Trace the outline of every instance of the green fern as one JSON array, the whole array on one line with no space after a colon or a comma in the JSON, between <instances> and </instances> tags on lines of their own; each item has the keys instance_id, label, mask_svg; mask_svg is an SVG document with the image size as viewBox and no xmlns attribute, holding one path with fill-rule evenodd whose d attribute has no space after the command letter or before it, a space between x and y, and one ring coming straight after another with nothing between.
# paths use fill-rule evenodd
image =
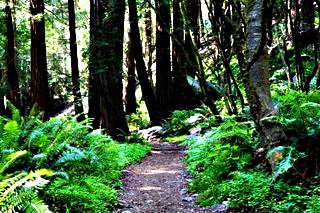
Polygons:
<instances>
[{"instance_id":1,"label":"green fern","mask_svg":"<svg viewBox=\"0 0 320 213\"><path fill-rule=\"evenodd\" d=\"M22 119L16 109L12 108L14 119L0 117L0 212L51 212L46 204L50 204L50 209L59 212L69 210L83 211L84 209L93 212L103 212L107 209L111 209L116 203L116 193L115 188L120 186L121 171L123 167L138 160L150 151L150 146L143 144L130 144L126 145L117 143L97 130L89 132L90 126L89 119L78 123L74 117L53 118L43 123L35 110ZM64 185L57 184L56 180L60 180ZM49 187L52 193L46 192ZM57 178L50 178L54 174ZM44 179L43 176L50 176Z\"/></svg>"},{"instance_id":2,"label":"green fern","mask_svg":"<svg viewBox=\"0 0 320 213\"><path fill-rule=\"evenodd\" d=\"M7 169L19 158L25 156L28 152L25 150L21 151L19 151L12 153L8 156L6 158L4 161L5 163L2 165L0 164L1 165L0 170L0 175L2 175L6 169Z\"/></svg>"},{"instance_id":3,"label":"green fern","mask_svg":"<svg viewBox=\"0 0 320 213\"><path fill-rule=\"evenodd\" d=\"M57 165L62 164L68 162L74 162L78 161L78 162L83 160L87 160L88 158L86 151L79 148L68 145L66 145L67 152L63 152L62 156L54 163Z\"/></svg>"},{"instance_id":4,"label":"green fern","mask_svg":"<svg viewBox=\"0 0 320 213\"><path fill-rule=\"evenodd\" d=\"M285 173L291 169L294 165L295 161L304 156L304 154L302 153L297 152L295 148L291 146L279 146L270 150L267 154L267 158L272 168L272 176L274 180L280 175Z\"/></svg>"},{"instance_id":5,"label":"green fern","mask_svg":"<svg viewBox=\"0 0 320 213\"><path fill-rule=\"evenodd\" d=\"M3 141L5 141L5 144L8 145L12 144L12 145L17 143L17 138L18 140L21 130L19 124L14 120L9 120L4 126L4 132L2 138L3 136Z\"/></svg>"},{"instance_id":6,"label":"green fern","mask_svg":"<svg viewBox=\"0 0 320 213\"><path fill-rule=\"evenodd\" d=\"M0 203L4 201L6 197L10 195L12 193L18 188L22 186L27 184L31 184L31 182L36 183L34 186L39 186L40 183L42 187L43 182L39 181L39 178L41 178L41 176L51 176L55 173L53 171L45 169L41 169L34 172L31 171L29 174L23 172L17 175L12 178L2 180L0 184L2 186L6 185L5 186L7 187L0 189L2 192L0 196ZM8 188L8 182L10 186Z\"/></svg>"},{"instance_id":7,"label":"green fern","mask_svg":"<svg viewBox=\"0 0 320 213\"><path fill-rule=\"evenodd\" d=\"M12 117L12 120L16 121L18 124L22 124L21 123L23 119L20 114L19 108L18 110L10 101L7 101L6 104L11 113Z\"/></svg>"},{"instance_id":8,"label":"green fern","mask_svg":"<svg viewBox=\"0 0 320 213\"><path fill-rule=\"evenodd\" d=\"M23 205L24 207L23 209L25 213L50 213L53 211L50 211L48 205L40 198L32 193L31 196L26 197L26 196L21 195L19 196L24 197ZM26 199L27 198L29 199Z\"/></svg>"}]
</instances>

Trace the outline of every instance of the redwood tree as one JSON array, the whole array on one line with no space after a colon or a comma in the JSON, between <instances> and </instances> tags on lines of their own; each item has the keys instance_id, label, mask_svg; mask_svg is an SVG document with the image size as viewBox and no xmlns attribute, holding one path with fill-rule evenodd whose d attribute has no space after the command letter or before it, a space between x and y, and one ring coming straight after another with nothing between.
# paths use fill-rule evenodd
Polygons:
<instances>
[{"instance_id":1,"label":"redwood tree","mask_svg":"<svg viewBox=\"0 0 320 213\"><path fill-rule=\"evenodd\" d=\"M127 84L125 98L126 114L129 115L133 113L136 113L137 109L137 105L135 93L136 89L135 67L134 54L131 36L131 32L129 30L128 35L128 47L126 60L127 70Z\"/></svg>"},{"instance_id":2,"label":"redwood tree","mask_svg":"<svg viewBox=\"0 0 320 213\"><path fill-rule=\"evenodd\" d=\"M148 79L148 77L146 67L143 58L141 41L140 40L140 36L138 24L137 9L136 4L136 0L128 0L129 6L129 17L131 33L132 47L133 48L135 52L134 57L135 58L137 71L142 91L143 98L146 104L152 125L156 125L159 124L159 117L157 104L156 99L154 95L152 87Z\"/></svg>"},{"instance_id":3,"label":"redwood tree","mask_svg":"<svg viewBox=\"0 0 320 213\"><path fill-rule=\"evenodd\" d=\"M44 8L44 4L43 0L30 0L30 8L31 16L30 20L31 26L31 82L30 84L31 88L31 92L32 102L37 105L40 110L44 112L43 118L44 120L48 119L51 113L50 105L50 101L48 81L48 76L46 56L45 30Z\"/></svg>"},{"instance_id":4,"label":"redwood tree","mask_svg":"<svg viewBox=\"0 0 320 213\"><path fill-rule=\"evenodd\" d=\"M97 57L97 50L96 46L95 41L97 37L96 33L98 18L98 2L94 0L90 0L90 44L89 48L90 52L89 59L89 67L88 65L89 70L88 91L88 107L89 105L88 113L88 117L92 119L93 119L92 124L92 129L96 129L100 127L100 99L97 86L97 76L95 72L95 71L97 67L96 63Z\"/></svg>"},{"instance_id":5,"label":"redwood tree","mask_svg":"<svg viewBox=\"0 0 320 213\"><path fill-rule=\"evenodd\" d=\"M115 139L122 140L124 139L124 135L129 133L129 129L126 121L122 98L122 88L123 90L122 79L123 45L124 27L125 1L114 0L103 1L101 0L96 2L98 6L97 9L97 24L95 29L94 38L92 42L94 42L97 57L94 63L95 70L93 74L97 81L97 86L100 99L101 126L105 131L109 135Z\"/></svg>"},{"instance_id":6,"label":"redwood tree","mask_svg":"<svg viewBox=\"0 0 320 213\"><path fill-rule=\"evenodd\" d=\"M80 81L78 63L77 49L76 34L75 14L74 5L74 0L68 0L69 21L70 42L71 65L72 75L73 90L74 102L75 114L81 114L77 117L78 121L81 121L85 119L83 112L83 107L80 89Z\"/></svg>"},{"instance_id":7,"label":"redwood tree","mask_svg":"<svg viewBox=\"0 0 320 213\"><path fill-rule=\"evenodd\" d=\"M7 1L6 12L6 17L7 35L6 33L7 39L7 74L8 82L10 86L10 90L9 97L10 101L18 108L22 107L21 106L21 102L19 86L18 74L17 67L17 59L15 51L15 37L14 33L15 29L14 23L12 15L12 9L10 5L10 1Z\"/></svg>"},{"instance_id":8,"label":"redwood tree","mask_svg":"<svg viewBox=\"0 0 320 213\"><path fill-rule=\"evenodd\" d=\"M145 13L145 38L146 36L145 45L145 55L147 67L147 71L150 83L151 83L152 87L154 87L152 72L152 68L151 70L152 64L152 54L153 50L152 39L153 32L152 27L152 15L150 6L150 2L148 2L148 7L146 12Z\"/></svg>"},{"instance_id":9,"label":"redwood tree","mask_svg":"<svg viewBox=\"0 0 320 213\"><path fill-rule=\"evenodd\" d=\"M162 119L169 115L169 113L172 108L172 89L173 91L172 80L171 68L170 57L170 5L169 1L165 0L157 0L156 3L156 30L157 28L156 35L156 93L157 101L159 105L159 109L161 113Z\"/></svg>"}]
</instances>

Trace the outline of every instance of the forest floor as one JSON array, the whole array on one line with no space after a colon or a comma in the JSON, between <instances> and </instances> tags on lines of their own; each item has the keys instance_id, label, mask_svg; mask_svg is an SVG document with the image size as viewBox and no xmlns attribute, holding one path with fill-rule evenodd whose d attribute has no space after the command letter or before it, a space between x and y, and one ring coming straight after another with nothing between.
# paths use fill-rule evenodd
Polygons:
<instances>
[{"instance_id":1,"label":"forest floor","mask_svg":"<svg viewBox=\"0 0 320 213\"><path fill-rule=\"evenodd\" d=\"M151 142L153 149L150 155L148 156L138 164L130 166L124 171L123 184L123 190L120 194L120 209L114 211L114 213L158 213L162 212L177 213L186 213L193 212L200 213L225 212L224 209L219 208L219 205L212 209L198 207L195 203L196 195L189 194L187 191L187 181L189 177L183 164L184 153L185 147L175 143L159 142L159 139L152 139Z\"/></svg>"}]
</instances>

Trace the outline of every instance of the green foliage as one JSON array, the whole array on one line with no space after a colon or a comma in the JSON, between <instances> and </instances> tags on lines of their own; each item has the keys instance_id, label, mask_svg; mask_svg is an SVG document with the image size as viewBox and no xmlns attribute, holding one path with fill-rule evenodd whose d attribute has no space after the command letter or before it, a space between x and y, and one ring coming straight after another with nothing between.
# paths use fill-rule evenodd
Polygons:
<instances>
[{"instance_id":1,"label":"green foliage","mask_svg":"<svg viewBox=\"0 0 320 213\"><path fill-rule=\"evenodd\" d=\"M221 126L214 128L206 133L204 136L198 138L187 140L186 143L189 147L187 154L186 161L189 171L193 177L193 180L188 184L191 190L199 193L198 204L205 205L214 204L215 200L215 193L212 187L214 187L229 175L232 171L243 170L248 165L252 158L251 154L252 150L251 136L251 128L250 128L244 124L237 123L232 118L228 118Z\"/></svg>"},{"instance_id":2,"label":"green foliage","mask_svg":"<svg viewBox=\"0 0 320 213\"><path fill-rule=\"evenodd\" d=\"M90 175L91 176L76 177L71 180L60 178L56 179L45 191L45 195L51 199L56 203L66 205L66 210L73 212L81 212L86 211L103 212L107 209L111 209L115 205L117 198L117 194L116 190L109 185L103 182L102 178L97 177ZM55 211L59 211L59 207L57 206Z\"/></svg>"},{"instance_id":3,"label":"green foliage","mask_svg":"<svg viewBox=\"0 0 320 213\"><path fill-rule=\"evenodd\" d=\"M298 138L304 137L308 135L311 136L315 136L319 135L320 131L320 127L319 123L320 117L320 95L318 91L308 93L308 94L296 92L297 91L290 91L287 93L282 95L276 94L275 97L275 101L277 104L278 112L277 119L282 123L285 128L285 130L288 134Z\"/></svg>"},{"instance_id":4,"label":"green foliage","mask_svg":"<svg viewBox=\"0 0 320 213\"><path fill-rule=\"evenodd\" d=\"M208 131L203 136L190 139L185 142L189 147L187 154L186 161L189 171L193 177L189 184L189 189L199 194L198 203L203 206L209 206L226 201L230 210L236 212L319 212L319 178L309 178L318 175L318 157L319 147L317 143L319 139L320 101L319 92L302 93L290 91L284 94L279 90L274 96L274 101L277 114L263 119L281 123L288 138L284 145L273 147L266 151L265 157L259 154L259 144L254 133L253 122L239 123L227 117L223 124ZM262 157L266 159L260 159L257 164L257 160Z\"/></svg>"},{"instance_id":5,"label":"green foliage","mask_svg":"<svg viewBox=\"0 0 320 213\"><path fill-rule=\"evenodd\" d=\"M241 209L245 207L252 212L302 212L302 210L306 208L306 203L311 199L305 195L306 190L301 185L291 186L283 181L274 182L273 179L263 172L249 170L245 172L239 171L232 173L229 179L223 181L219 184L215 186L216 194L216 201L220 202L227 199L229 207L235 209Z\"/></svg>"},{"instance_id":6,"label":"green foliage","mask_svg":"<svg viewBox=\"0 0 320 213\"><path fill-rule=\"evenodd\" d=\"M148 127L150 125L150 121L148 116L148 112L145 103L142 101L141 100L138 104L137 112L133 114L129 115L126 116L128 124L129 124L130 130L144 129Z\"/></svg>"},{"instance_id":7,"label":"green foliage","mask_svg":"<svg viewBox=\"0 0 320 213\"><path fill-rule=\"evenodd\" d=\"M186 141L188 139L188 135L181 135L179 136L169 136L162 139L160 140L164 142L175 143L180 143Z\"/></svg>"},{"instance_id":8,"label":"green foliage","mask_svg":"<svg viewBox=\"0 0 320 213\"><path fill-rule=\"evenodd\" d=\"M34 110L28 117L20 117L18 112L15 108L11 108L12 114L12 119L0 117L1 122L0 129L1 133L0 138L0 209L4 211L47 212L51 209L56 212L72 211L77 212L103 212L113 208L117 201L117 195L116 188L121 185L119 180L124 167L139 160L150 151L150 146L144 142L136 143L142 138L137 136L134 141L132 138L129 144L121 144L114 141L109 137L102 135L100 130L90 131L90 124L88 120L77 122L75 117L52 118L44 123L38 118L42 116L35 116Z\"/></svg>"},{"instance_id":9,"label":"green foliage","mask_svg":"<svg viewBox=\"0 0 320 213\"><path fill-rule=\"evenodd\" d=\"M163 125L163 128L167 131L172 132L185 131L190 125L187 120L189 118L197 112L190 110L176 110L172 112L171 116L167 119Z\"/></svg>"},{"instance_id":10,"label":"green foliage","mask_svg":"<svg viewBox=\"0 0 320 213\"><path fill-rule=\"evenodd\" d=\"M7 175L2 177L4 169L2 167L2 172L0 175L0 190L1 194L0 199L0 212L7 212L19 210L23 210L26 212L51 212L48 207L43 201L38 194L38 190L43 188L47 185L49 181L41 177L44 176L51 176L54 174L53 171L45 169L36 170L35 172L31 171L29 173L22 171L18 174L12 177L11 173ZM23 154L21 153L14 153L10 155L10 161L16 160L18 156Z\"/></svg>"},{"instance_id":11,"label":"green foliage","mask_svg":"<svg viewBox=\"0 0 320 213\"><path fill-rule=\"evenodd\" d=\"M286 147L284 146L279 146L274 148L273 148L268 152L267 156L266 156L272 168L272 175L275 180L279 175L286 173L289 169L291 169L292 168L296 160L300 159L299 158L305 156L301 153L297 152L295 148L291 146Z\"/></svg>"}]
</instances>

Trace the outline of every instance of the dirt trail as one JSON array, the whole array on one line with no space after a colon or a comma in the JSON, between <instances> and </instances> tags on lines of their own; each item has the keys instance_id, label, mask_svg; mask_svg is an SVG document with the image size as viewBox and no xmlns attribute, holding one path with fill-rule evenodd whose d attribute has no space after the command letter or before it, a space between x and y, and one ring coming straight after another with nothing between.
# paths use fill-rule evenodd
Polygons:
<instances>
[{"instance_id":1,"label":"dirt trail","mask_svg":"<svg viewBox=\"0 0 320 213\"><path fill-rule=\"evenodd\" d=\"M120 201L122 208L113 212L116 213L155 213L162 212L177 213L179 212L184 213L195 212L199 213L210 212L217 212L217 210L200 208L195 205L194 196L188 194L186 189L187 175L182 162L184 153L183 147L176 144L160 143L156 140L152 142L153 148L154 146L152 153L141 162L128 168L124 173L123 183L124 183L123 191L120 196Z\"/></svg>"}]
</instances>

